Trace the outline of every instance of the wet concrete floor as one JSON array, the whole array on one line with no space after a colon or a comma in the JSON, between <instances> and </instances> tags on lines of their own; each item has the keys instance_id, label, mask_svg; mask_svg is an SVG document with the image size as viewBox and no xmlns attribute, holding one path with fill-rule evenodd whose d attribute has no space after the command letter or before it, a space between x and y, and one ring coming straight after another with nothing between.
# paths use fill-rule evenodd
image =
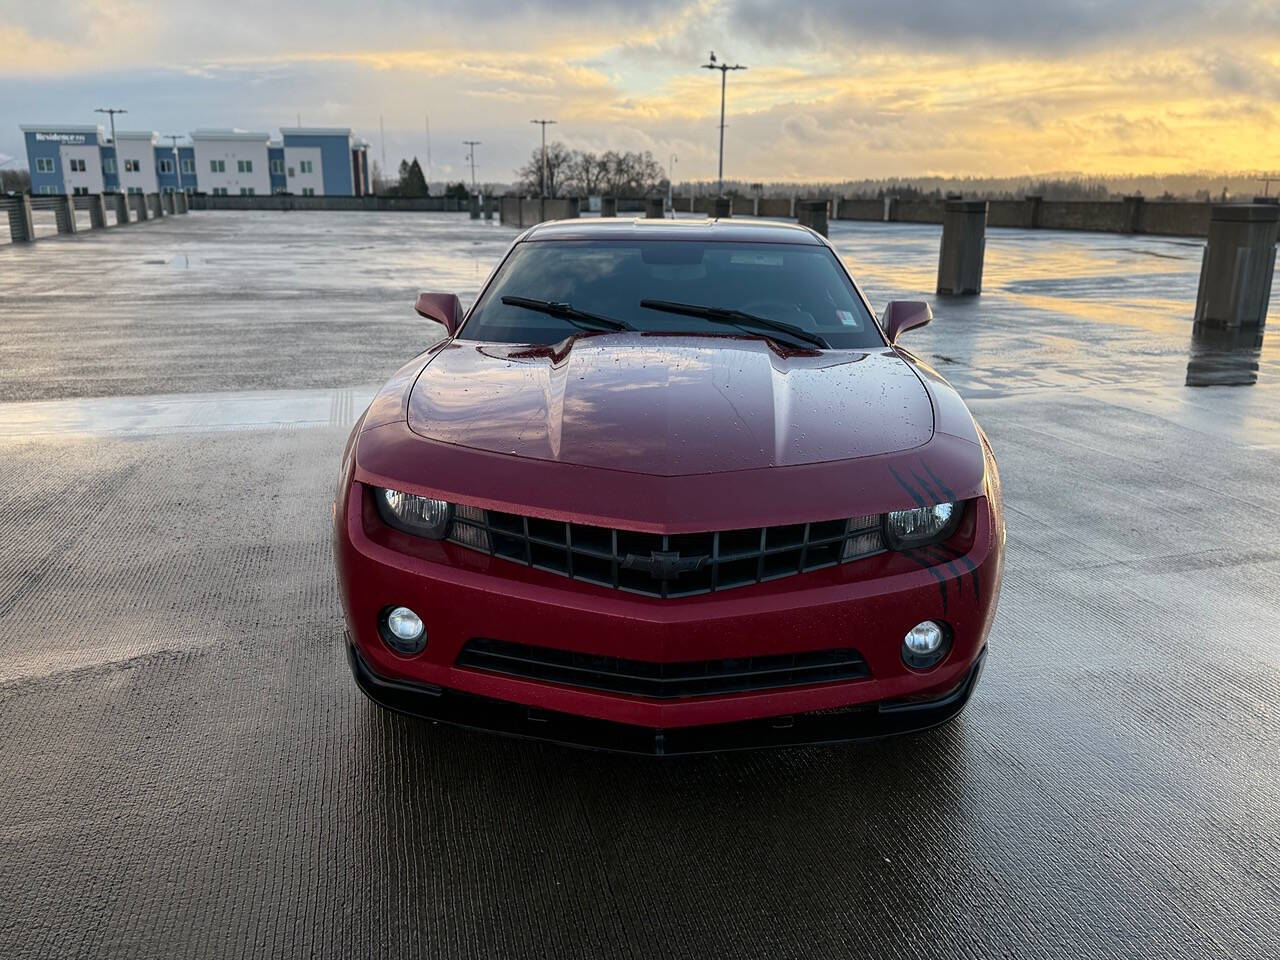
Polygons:
<instances>
[{"instance_id":1,"label":"wet concrete floor","mask_svg":"<svg viewBox=\"0 0 1280 960\"><path fill-rule=\"evenodd\" d=\"M1273 957L1280 937L1280 647L1275 636L1280 603L1280 363L1275 342L1208 343L1191 328L1200 243L1153 238L990 230L984 295L972 300L933 300L938 320L905 341L959 385L992 438L1005 486L1009 542L1005 583L985 677L963 718L943 730L879 744L659 761L592 754L441 728L377 711L352 688L340 650L341 623L328 544L329 505L345 430L377 382L436 335L410 308L415 290L441 287L472 296L512 233L451 215L202 214L0 251L0 831L0 956L925 957ZM875 303L932 290L939 228L837 223L832 237ZM1256 381L1251 386L1186 386L1206 365L1213 376Z\"/></svg>"}]
</instances>

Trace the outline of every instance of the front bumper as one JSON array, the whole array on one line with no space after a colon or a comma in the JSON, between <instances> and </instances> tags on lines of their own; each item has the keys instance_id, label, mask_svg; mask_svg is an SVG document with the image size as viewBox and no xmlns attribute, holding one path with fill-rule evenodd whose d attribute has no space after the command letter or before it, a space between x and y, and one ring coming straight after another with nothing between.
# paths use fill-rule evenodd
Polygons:
<instances>
[{"instance_id":1,"label":"front bumper","mask_svg":"<svg viewBox=\"0 0 1280 960\"><path fill-rule=\"evenodd\" d=\"M661 729L541 709L446 688L378 676L352 643L347 643L347 656L356 683L369 698L388 709L457 726L577 747L645 755L668 756L788 746L829 744L869 740L931 728L950 721L963 710L977 684L985 662L986 647L981 650L959 686L936 699L887 701L744 721Z\"/></svg>"},{"instance_id":2,"label":"front bumper","mask_svg":"<svg viewBox=\"0 0 1280 960\"><path fill-rule=\"evenodd\" d=\"M737 740L756 745L872 738L941 722L959 710L973 682L994 611L1001 576L1003 533L997 507L978 500L966 550L948 559L885 555L751 587L679 600L639 597L563 578L443 542L417 541L383 527L364 500L360 483L351 483L335 514L335 553L357 679L375 701L450 722L573 743L664 753L731 748ZM664 700L488 672L461 664L460 653L472 637L598 656L668 663L777 655L854 646L869 668L866 678ZM900 655L903 634L922 619L944 619L954 631L951 651L941 665L924 673L905 668ZM400 656L383 643L376 626L381 611L400 603L420 612L428 628L428 647L418 656ZM926 705L904 720L897 704Z\"/></svg>"}]
</instances>

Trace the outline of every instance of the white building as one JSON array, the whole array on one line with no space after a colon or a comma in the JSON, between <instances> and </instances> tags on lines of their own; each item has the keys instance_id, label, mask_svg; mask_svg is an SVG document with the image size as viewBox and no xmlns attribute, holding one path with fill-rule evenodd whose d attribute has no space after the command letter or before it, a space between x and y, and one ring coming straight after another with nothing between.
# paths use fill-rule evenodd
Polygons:
<instances>
[{"instance_id":1,"label":"white building","mask_svg":"<svg viewBox=\"0 0 1280 960\"><path fill-rule=\"evenodd\" d=\"M292 146L286 144L283 148L287 187L288 192L299 195L325 195L325 190L322 148L313 146Z\"/></svg>"},{"instance_id":2,"label":"white building","mask_svg":"<svg viewBox=\"0 0 1280 960\"><path fill-rule=\"evenodd\" d=\"M117 131L115 144L116 164L120 189L127 193L152 193L158 190L156 167L156 145L159 135L153 131Z\"/></svg>"},{"instance_id":3,"label":"white building","mask_svg":"<svg viewBox=\"0 0 1280 960\"><path fill-rule=\"evenodd\" d=\"M64 129L64 133L78 133L82 136L69 136L59 143L59 153L58 162L63 170L63 182L68 193L102 193L102 168L101 157L102 127L69 127Z\"/></svg>"},{"instance_id":4,"label":"white building","mask_svg":"<svg viewBox=\"0 0 1280 960\"><path fill-rule=\"evenodd\" d=\"M269 134L234 129L230 130L198 129L191 133L194 150L196 176L201 190L210 194L235 195L268 195L272 192L270 175L268 143L270 139Z\"/></svg>"}]
</instances>

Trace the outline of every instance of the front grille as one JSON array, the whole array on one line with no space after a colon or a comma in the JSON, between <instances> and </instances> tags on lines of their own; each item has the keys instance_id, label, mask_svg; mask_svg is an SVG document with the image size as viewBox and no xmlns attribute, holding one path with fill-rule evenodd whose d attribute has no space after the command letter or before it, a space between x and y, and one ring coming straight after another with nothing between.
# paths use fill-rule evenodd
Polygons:
<instances>
[{"instance_id":1,"label":"front grille","mask_svg":"<svg viewBox=\"0 0 1280 960\"><path fill-rule=\"evenodd\" d=\"M714 660L662 663L595 655L475 637L466 644L456 660L458 666L537 681L657 699L667 699L728 694L868 678L870 672L863 658L855 650L846 648L786 654Z\"/></svg>"},{"instance_id":2,"label":"front grille","mask_svg":"<svg viewBox=\"0 0 1280 960\"><path fill-rule=\"evenodd\" d=\"M611 588L658 597L682 597L740 587L829 567L884 551L879 514L809 523L687 534L662 535L554 521L458 505L448 537L452 542L546 571Z\"/></svg>"}]
</instances>

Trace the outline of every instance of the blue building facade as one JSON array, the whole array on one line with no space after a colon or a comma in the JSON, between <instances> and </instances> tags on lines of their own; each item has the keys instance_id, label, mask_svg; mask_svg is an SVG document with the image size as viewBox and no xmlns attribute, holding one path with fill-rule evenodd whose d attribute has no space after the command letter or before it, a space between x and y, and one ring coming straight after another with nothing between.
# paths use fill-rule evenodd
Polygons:
<instances>
[{"instance_id":1,"label":"blue building facade","mask_svg":"<svg viewBox=\"0 0 1280 960\"><path fill-rule=\"evenodd\" d=\"M288 188L285 170L284 148L278 141L271 141L268 145L269 169L270 182L273 193L282 193L287 192Z\"/></svg>"},{"instance_id":2,"label":"blue building facade","mask_svg":"<svg viewBox=\"0 0 1280 960\"><path fill-rule=\"evenodd\" d=\"M154 150L157 186L160 192L184 192L190 193L198 191L198 181L193 147L180 144L176 147L157 145Z\"/></svg>"}]
</instances>

